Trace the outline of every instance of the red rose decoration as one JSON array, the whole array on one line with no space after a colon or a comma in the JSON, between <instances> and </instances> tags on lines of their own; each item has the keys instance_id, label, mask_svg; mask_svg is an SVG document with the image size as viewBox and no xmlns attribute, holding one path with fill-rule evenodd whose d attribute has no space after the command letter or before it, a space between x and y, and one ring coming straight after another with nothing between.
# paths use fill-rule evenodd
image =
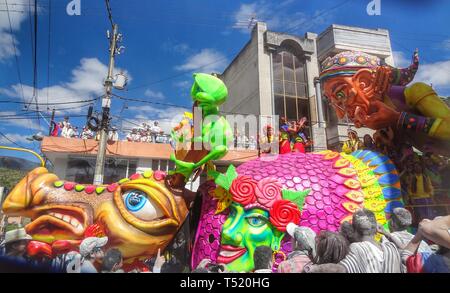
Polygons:
<instances>
[{"instance_id":1,"label":"red rose decoration","mask_svg":"<svg viewBox=\"0 0 450 293\"><path fill-rule=\"evenodd\" d=\"M229 190L232 195L232 199L236 202L241 204L245 206L255 201L256 200L255 191L257 184L258 183L249 176L239 176L234 179Z\"/></svg>"},{"instance_id":2,"label":"red rose decoration","mask_svg":"<svg viewBox=\"0 0 450 293\"><path fill-rule=\"evenodd\" d=\"M274 202L274 203L270 211L270 221L274 227L283 232L286 232L286 226L291 222L295 224L299 224L301 214L296 204L290 201L286 200L278 200Z\"/></svg>"}]
</instances>

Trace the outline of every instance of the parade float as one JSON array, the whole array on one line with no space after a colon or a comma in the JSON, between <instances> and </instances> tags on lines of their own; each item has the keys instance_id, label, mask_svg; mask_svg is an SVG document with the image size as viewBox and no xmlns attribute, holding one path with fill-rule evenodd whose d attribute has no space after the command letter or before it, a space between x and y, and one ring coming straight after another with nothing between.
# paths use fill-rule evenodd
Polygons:
<instances>
[{"instance_id":1,"label":"parade float","mask_svg":"<svg viewBox=\"0 0 450 293\"><path fill-rule=\"evenodd\" d=\"M231 127L225 119L219 115L219 106L227 100L227 88L219 78L207 74L195 74L191 94L194 105L201 108L203 121L212 115L219 118L203 124L201 133L190 138L175 136L176 144L183 143L187 147L176 147L172 159L177 167L168 174L157 170L135 174L116 183L96 186L64 181L42 167L31 171L7 196L2 208L6 215L27 216L32 220L24 229L33 237L34 249L41 250L52 256L78 249L78 244L87 236L108 236L107 248L119 248L126 263L131 264L153 257L173 240L185 220L194 201L201 206L190 210L197 221L190 227L195 227L190 265L194 269L204 258L225 265L229 271L246 272L253 270L253 253L256 247L262 245L270 246L274 252L274 271L292 249L292 240L286 232L286 224L293 223L311 228L317 232L323 230L338 231L342 222L349 221L356 210L363 207L374 212L379 223L385 225L391 211L396 207L402 206L400 181L396 167L388 156L369 150L360 150L349 153L340 153L330 150L313 153L264 154L258 159L249 161L235 168L231 164L225 174L218 173L211 162L223 158L232 139ZM346 117L357 126L366 126L378 130L388 127L394 127L397 139L405 139L418 148L437 150L444 155L448 141L448 119L450 110L440 102L431 87L422 83L404 87L413 77L418 65L417 53L411 67L402 70L382 65L377 57L357 52L344 52L325 60L320 78L325 94L341 119ZM200 186L196 193L185 188L186 181L202 172L208 173L208 180ZM200 142L200 149L193 146Z\"/></svg>"}]
</instances>

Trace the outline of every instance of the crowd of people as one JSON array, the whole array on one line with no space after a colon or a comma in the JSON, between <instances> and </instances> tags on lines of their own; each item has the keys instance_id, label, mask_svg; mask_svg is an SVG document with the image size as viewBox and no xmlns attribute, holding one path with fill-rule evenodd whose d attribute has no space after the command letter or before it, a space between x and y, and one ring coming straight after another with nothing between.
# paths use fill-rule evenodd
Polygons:
<instances>
[{"instance_id":1,"label":"crowd of people","mask_svg":"<svg viewBox=\"0 0 450 293\"><path fill-rule=\"evenodd\" d=\"M402 196L405 203L413 214L414 226L417 226L420 221L425 218L433 218L439 215L444 215L448 214L448 207L450 203L450 183L442 179L450 176L450 163L448 158L436 155L430 152L422 153L417 152L409 145L402 143L396 143L393 131L389 129L376 132L373 136L366 134L361 141L356 131L352 129L348 129L348 138L344 143L341 150L346 153L350 153L357 150L366 149L379 152L389 157L395 165L399 174L402 190Z\"/></svg>"},{"instance_id":2,"label":"crowd of people","mask_svg":"<svg viewBox=\"0 0 450 293\"><path fill-rule=\"evenodd\" d=\"M422 220L415 234L409 232L412 221L411 213L403 208L395 208L388 222L388 229L378 224L374 213L366 209L360 209L355 212L351 222L343 222L339 232L322 231L317 234L310 227L301 227L291 223L287 226L287 232L292 239L293 251L274 266L274 252L270 246L258 246L253 254L254 273L425 273L450 273L450 216ZM105 249L108 237L88 237L81 242L77 251L72 251L52 259L48 256L28 254L31 238L22 227L7 232L2 244L4 257L30 265L45 265L53 272L84 273L150 273L168 273L172 272L185 273L231 273L224 264L215 263L209 259L203 259L196 268L189 270L187 263L183 264L178 260L167 258L159 250L157 255L131 270L125 270L122 254L117 248Z\"/></svg>"},{"instance_id":3,"label":"crowd of people","mask_svg":"<svg viewBox=\"0 0 450 293\"><path fill-rule=\"evenodd\" d=\"M80 138L85 140L90 139L100 140L100 132L93 131L89 126L84 126L80 134L77 126L72 125L69 121L69 117L65 117L63 121L57 122L52 121L52 128L49 134L54 137L60 136L66 138ZM159 125L159 121L154 121L152 126L144 122L141 127L133 128L126 136L125 140L132 142L143 142L164 143L168 143L166 136ZM120 140L118 128L112 126L108 132L108 141L118 141Z\"/></svg>"}]
</instances>

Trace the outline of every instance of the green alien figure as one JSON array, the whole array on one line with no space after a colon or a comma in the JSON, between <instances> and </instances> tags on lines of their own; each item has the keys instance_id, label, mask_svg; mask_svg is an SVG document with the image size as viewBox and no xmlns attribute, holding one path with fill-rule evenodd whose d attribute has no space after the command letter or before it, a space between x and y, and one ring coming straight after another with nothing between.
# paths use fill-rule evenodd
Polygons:
<instances>
[{"instance_id":1,"label":"green alien figure","mask_svg":"<svg viewBox=\"0 0 450 293\"><path fill-rule=\"evenodd\" d=\"M219 115L219 105L223 104L226 100L228 95L228 91L224 83L218 78L212 75L197 72L194 76L194 82L191 91L191 95L194 103L194 107L200 107L202 112L202 129L201 136L194 136L193 143L202 143L202 149L209 151L204 155L191 161L184 161L176 158L174 154L171 155L171 160L175 162L177 168L172 173L183 175L186 182L195 170L201 167L205 164L213 160L217 160L223 157L227 152L227 147L233 140L231 127L224 117ZM194 124L197 118L194 117Z\"/></svg>"}]
</instances>

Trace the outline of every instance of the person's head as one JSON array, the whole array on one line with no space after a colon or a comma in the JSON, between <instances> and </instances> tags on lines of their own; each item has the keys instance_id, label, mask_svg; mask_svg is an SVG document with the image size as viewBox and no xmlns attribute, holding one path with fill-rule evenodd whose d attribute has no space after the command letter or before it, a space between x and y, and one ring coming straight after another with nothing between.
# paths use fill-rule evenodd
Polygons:
<instances>
[{"instance_id":1,"label":"person's head","mask_svg":"<svg viewBox=\"0 0 450 293\"><path fill-rule=\"evenodd\" d=\"M294 239L293 250L299 251L303 251L308 253L308 255L313 256L315 255L315 239L317 235L312 229L308 227L298 226L293 223L289 223L286 228L287 233Z\"/></svg>"},{"instance_id":2,"label":"person's head","mask_svg":"<svg viewBox=\"0 0 450 293\"><path fill-rule=\"evenodd\" d=\"M267 246L260 246L255 249L253 257L254 261L254 268L255 270L266 269L270 269L272 266L272 251L271 247Z\"/></svg>"},{"instance_id":3,"label":"person's head","mask_svg":"<svg viewBox=\"0 0 450 293\"><path fill-rule=\"evenodd\" d=\"M354 140L358 138L357 132L355 131L356 130L348 129L347 134L348 132L348 137L349 139Z\"/></svg>"},{"instance_id":4,"label":"person's head","mask_svg":"<svg viewBox=\"0 0 450 293\"><path fill-rule=\"evenodd\" d=\"M159 125L159 122L158 121L154 121L154 125L157 126Z\"/></svg>"},{"instance_id":5,"label":"person's head","mask_svg":"<svg viewBox=\"0 0 450 293\"><path fill-rule=\"evenodd\" d=\"M87 238L86 238L81 242L79 251L83 258L91 260L96 260L100 261L103 259L104 255L102 248L106 245L108 241L108 237L100 237L102 238L94 237L89 237Z\"/></svg>"},{"instance_id":6,"label":"person's head","mask_svg":"<svg viewBox=\"0 0 450 293\"><path fill-rule=\"evenodd\" d=\"M6 232L4 240L1 244L5 246L6 253L9 254L24 254L26 251L27 246L29 242L32 238L31 236L27 234L24 228L18 228Z\"/></svg>"},{"instance_id":7,"label":"person's head","mask_svg":"<svg viewBox=\"0 0 450 293\"><path fill-rule=\"evenodd\" d=\"M375 214L371 211L367 209L363 208L364 209L359 209L353 214L352 223L354 231L356 232L358 237L374 237L376 233L376 229L377 225Z\"/></svg>"},{"instance_id":8,"label":"person's head","mask_svg":"<svg viewBox=\"0 0 450 293\"><path fill-rule=\"evenodd\" d=\"M374 144L374 142L372 138L369 134L365 134L363 138L365 148L366 147L372 147Z\"/></svg>"},{"instance_id":9,"label":"person's head","mask_svg":"<svg viewBox=\"0 0 450 293\"><path fill-rule=\"evenodd\" d=\"M113 248L114 249L109 249L105 254L103 258L102 265L102 270L104 271L108 271L113 272L119 270L123 265L123 259L120 250Z\"/></svg>"},{"instance_id":10,"label":"person's head","mask_svg":"<svg viewBox=\"0 0 450 293\"><path fill-rule=\"evenodd\" d=\"M209 273L208 269L204 268L198 268L194 269L191 273Z\"/></svg>"},{"instance_id":11,"label":"person's head","mask_svg":"<svg viewBox=\"0 0 450 293\"><path fill-rule=\"evenodd\" d=\"M327 231L321 231L316 238L316 255L314 259L314 263L316 264L339 263L347 255L349 248L349 244L347 240L340 234L335 232Z\"/></svg>"},{"instance_id":12,"label":"person's head","mask_svg":"<svg viewBox=\"0 0 450 293\"><path fill-rule=\"evenodd\" d=\"M347 221L345 221L341 224L339 233L350 243L356 242L358 241L357 236L351 223Z\"/></svg>"},{"instance_id":13,"label":"person's head","mask_svg":"<svg viewBox=\"0 0 450 293\"><path fill-rule=\"evenodd\" d=\"M283 125L281 124L286 124L287 120L286 117L282 116L281 118L280 116L280 124Z\"/></svg>"},{"instance_id":14,"label":"person's head","mask_svg":"<svg viewBox=\"0 0 450 293\"><path fill-rule=\"evenodd\" d=\"M412 223L412 216L410 212L406 209L404 208L398 207L394 209L392 215L391 213L391 218L389 221L389 227L391 231L402 231L407 229Z\"/></svg>"},{"instance_id":15,"label":"person's head","mask_svg":"<svg viewBox=\"0 0 450 293\"><path fill-rule=\"evenodd\" d=\"M423 166L421 162L419 161L418 161L414 163L414 171L416 174L420 174L423 173Z\"/></svg>"}]
</instances>

